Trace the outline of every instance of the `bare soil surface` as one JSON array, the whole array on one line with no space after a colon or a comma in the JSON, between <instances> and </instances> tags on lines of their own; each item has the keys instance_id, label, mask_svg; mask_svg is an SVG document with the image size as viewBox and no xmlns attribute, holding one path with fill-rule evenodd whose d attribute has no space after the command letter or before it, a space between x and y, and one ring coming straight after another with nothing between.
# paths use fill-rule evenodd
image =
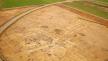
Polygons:
<instances>
[{"instance_id":1,"label":"bare soil surface","mask_svg":"<svg viewBox=\"0 0 108 61\"><path fill-rule=\"evenodd\" d=\"M88 21L91 21L105 26L108 27L108 19L105 19L101 17L99 17L95 15L85 12L75 8L67 6L63 4L58 4L57 6L61 7L75 13L85 18L86 18L86 21L88 18Z\"/></svg>"},{"instance_id":2,"label":"bare soil surface","mask_svg":"<svg viewBox=\"0 0 108 61\"><path fill-rule=\"evenodd\" d=\"M22 18L17 22L10 27L1 35L0 40L0 50L4 56L7 61L108 61L108 28L107 28L104 26L96 23L90 22L85 19L74 13L69 11L66 9L56 6L53 5L33 12L27 15Z\"/></svg>"},{"instance_id":3,"label":"bare soil surface","mask_svg":"<svg viewBox=\"0 0 108 61\"><path fill-rule=\"evenodd\" d=\"M0 26L1 26L8 21L13 17L20 13L21 13L34 7L23 7L21 8L16 8L3 10L0 11Z\"/></svg>"}]
</instances>

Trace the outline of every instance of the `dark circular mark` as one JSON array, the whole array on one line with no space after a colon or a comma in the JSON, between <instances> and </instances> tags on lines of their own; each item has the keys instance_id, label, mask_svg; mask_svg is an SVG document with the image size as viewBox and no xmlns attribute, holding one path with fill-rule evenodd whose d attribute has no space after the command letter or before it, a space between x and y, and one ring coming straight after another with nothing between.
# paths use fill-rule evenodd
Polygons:
<instances>
[{"instance_id":1,"label":"dark circular mark","mask_svg":"<svg viewBox=\"0 0 108 61\"><path fill-rule=\"evenodd\" d=\"M44 26L39 26L43 28L48 28L48 26L42 25Z\"/></svg>"},{"instance_id":2,"label":"dark circular mark","mask_svg":"<svg viewBox=\"0 0 108 61\"><path fill-rule=\"evenodd\" d=\"M73 37L77 37L79 35L75 34L74 33Z\"/></svg>"},{"instance_id":3,"label":"dark circular mark","mask_svg":"<svg viewBox=\"0 0 108 61\"><path fill-rule=\"evenodd\" d=\"M87 36L85 34L81 33L79 33L79 35L83 36Z\"/></svg>"},{"instance_id":4,"label":"dark circular mark","mask_svg":"<svg viewBox=\"0 0 108 61\"><path fill-rule=\"evenodd\" d=\"M48 56L52 56L52 54L48 53L47 54Z\"/></svg>"},{"instance_id":5,"label":"dark circular mark","mask_svg":"<svg viewBox=\"0 0 108 61\"><path fill-rule=\"evenodd\" d=\"M54 29L54 32L57 34L61 34L62 32L62 30L60 29Z\"/></svg>"},{"instance_id":6,"label":"dark circular mark","mask_svg":"<svg viewBox=\"0 0 108 61\"><path fill-rule=\"evenodd\" d=\"M2 40L3 39L0 39L0 43Z\"/></svg>"},{"instance_id":7,"label":"dark circular mark","mask_svg":"<svg viewBox=\"0 0 108 61\"><path fill-rule=\"evenodd\" d=\"M21 60L23 57L23 56L19 56Z\"/></svg>"},{"instance_id":8,"label":"dark circular mark","mask_svg":"<svg viewBox=\"0 0 108 61\"><path fill-rule=\"evenodd\" d=\"M34 60L30 58L26 61L34 61Z\"/></svg>"},{"instance_id":9,"label":"dark circular mark","mask_svg":"<svg viewBox=\"0 0 108 61\"><path fill-rule=\"evenodd\" d=\"M104 61L108 61L108 59L104 59Z\"/></svg>"},{"instance_id":10,"label":"dark circular mark","mask_svg":"<svg viewBox=\"0 0 108 61\"><path fill-rule=\"evenodd\" d=\"M108 49L106 48L101 48L102 50L108 52Z\"/></svg>"}]
</instances>

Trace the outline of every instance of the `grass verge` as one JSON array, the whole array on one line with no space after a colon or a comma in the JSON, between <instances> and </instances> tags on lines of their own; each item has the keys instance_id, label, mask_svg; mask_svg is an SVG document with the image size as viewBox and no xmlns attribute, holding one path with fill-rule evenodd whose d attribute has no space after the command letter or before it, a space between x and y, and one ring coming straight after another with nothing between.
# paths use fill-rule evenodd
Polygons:
<instances>
[{"instance_id":1,"label":"grass verge","mask_svg":"<svg viewBox=\"0 0 108 61\"><path fill-rule=\"evenodd\" d=\"M63 0L2 0L0 4L0 7L3 8L9 8L22 6L33 5L41 5L51 3L62 1L65 1Z\"/></svg>"},{"instance_id":2,"label":"grass verge","mask_svg":"<svg viewBox=\"0 0 108 61\"><path fill-rule=\"evenodd\" d=\"M93 2L101 5L108 6L108 0L94 0Z\"/></svg>"},{"instance_id":3,"label":"grass verge","mask_svg":"<svg viewBox=\"0 0 108 61\"><path fill-rule=\"evenodd\" d=\"M73 1L75 2L65 3L64 4L69 6L72 7L82 10L89 13L93 14L97 16L102 17L106 19L108 19L108 10L104 8L97 5L89 4L84 1Z\"/></svg>"}]
</instances>

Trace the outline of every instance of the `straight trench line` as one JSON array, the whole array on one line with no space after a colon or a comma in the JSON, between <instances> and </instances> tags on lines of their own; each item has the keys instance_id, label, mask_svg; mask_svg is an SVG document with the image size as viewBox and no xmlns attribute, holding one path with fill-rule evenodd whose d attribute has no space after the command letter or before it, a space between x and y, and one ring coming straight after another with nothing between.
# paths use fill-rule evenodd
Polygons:
<instances>
[{"instance_id":1,"label":"straight trench line","mask_svg":"<svg viewBox=\"0 0 108 61\"><path fill-rule=\"evenodd\" d=\"M0 35L9 27L15 23L21 18L28 14L40 9L53 5L62 3L71 2L69 1L65 1L61 2L58 2L50 4L45 5L40 7L31 9L25 12L24 12L21 14L17 16L15 16L12 18L10 20L0 27Z\"/></svg>"}]
</instances>

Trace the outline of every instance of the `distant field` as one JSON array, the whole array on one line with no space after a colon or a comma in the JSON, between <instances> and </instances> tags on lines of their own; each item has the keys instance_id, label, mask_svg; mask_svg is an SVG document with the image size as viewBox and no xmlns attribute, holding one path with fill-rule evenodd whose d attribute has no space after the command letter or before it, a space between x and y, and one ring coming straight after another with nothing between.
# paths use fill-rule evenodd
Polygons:
<instances>
[{"instance_id":1,"label":"distant field","mask_svg":"<svg viewBox=\"0 0 108 61\"><path fill-rule=\"evenodd\" d=\"M108 0L94 0L95 3L100 4L106 6L108 6Z\"/></svg>"},{"instance_id":2,"label":"distant field","mask_svg":"<svg viewBox=\"0 0 108 61\"><path fill-rule=\"evenodd\" d=\"M108 0L97 0L95 1L100 1L108 4Z\"/></svg>"},{"instance_id":3,"label":"distant field","mask_svg":"<svg viewBox=\"0 0 108 61\"><path fill-rule=\"evenodd\" d=\"M75 2L68 3L64 3L65 5L76 8L89 13L96 15L100 17L104 17L102 18L108 19L108 8L101 7L97 5L90 4L84 1L73 1ZM102 0L104 1L106 0Z\"/></svg>"},{"instance_id":4,"label":"distant field","mask_svg":"<svg viewBox=\"0 0 108 61\"><path fill-rule=\"evenodd\" d=\"M8 8L21 6L34 5L39 5L51 3L60 1L64 1L62 0L3 0L0 4L1 8Z\"/></svg>"}]
</instances>

